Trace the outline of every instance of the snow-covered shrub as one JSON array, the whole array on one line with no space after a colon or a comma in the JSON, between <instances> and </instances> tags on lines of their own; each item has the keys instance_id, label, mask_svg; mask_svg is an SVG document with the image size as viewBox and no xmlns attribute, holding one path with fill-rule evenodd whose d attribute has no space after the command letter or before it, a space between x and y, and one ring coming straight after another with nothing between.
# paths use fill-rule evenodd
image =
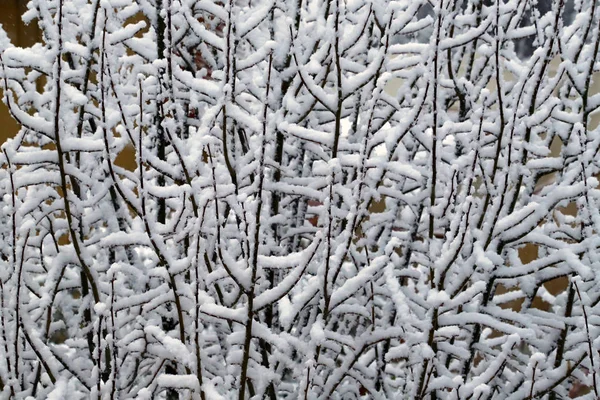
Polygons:
<instances>
[{"instance_id":1,"label":"snow-covered shrub","mask_svg":"<svg viewBox=\"0 0 600 400\"><path fill-rule=\"evenodd\" d=\"M0 78L4 100L23 129L1 148L0 389L2 398L45 398L354 399L525 399L594 398L598 397L600 299L598 156L600 132L593 118L600 98L592 89L597 68L600 11L595 1L577 1L573 18L565 19L565 1L556 0L544 15L528 1L385 0L30 0L24 21L40 26L42 41L31 48L15 48L0 29ZM537 48L527 60L516 56L516 42L533 38ZM134 149L136 168L130 171L114 161L125 148ZM538 252L533 261L524 262L520 252L526 245ZM550 283L566 282L558 291L549 291Z\"/></svg>"}]
</instances>

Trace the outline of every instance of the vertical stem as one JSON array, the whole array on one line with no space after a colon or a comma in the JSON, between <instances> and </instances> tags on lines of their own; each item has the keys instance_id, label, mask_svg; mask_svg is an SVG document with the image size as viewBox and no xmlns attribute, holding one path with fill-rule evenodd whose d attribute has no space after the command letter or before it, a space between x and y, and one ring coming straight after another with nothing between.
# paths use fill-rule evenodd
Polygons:
<instances>
[{"instance_id":1,"label":"vertical stem","mask_svg":"<svg viewBox=\"0 0 600 400\"><path fill-rule=\"evenodd\" d=\"M16 236L16 195L11 161L5 149L3 151L7 162L11 191L11 203L12 207L11 216L11 229L12 233L11 256L12 271L14 275L17 261L16 256L17 241ZM19 312L20 308L19 301L20 281L20 275L18 281L19 283L17 287L17 302L15 306L15 324L14 351L14 375L18 380L19 370L18 340L19 334ZM7 365L10 374L10 363L7 358ZM11 392L14 396L14 388L11 384ZM2 312L4 309L4 304L2 307ZM6 355L8 358L8 348Z\"/></svg>"},{"instance_id":2,"label":"vertical stem","mask_svg":"<svg viewBox=\"0 0 600 400\"><path fill-rule=\"evenodd\" d=\"M262 140L260 157L258 165L258 183L256 197L256 211L253 248L251 256L251 266L252 270L251 275L250 287L247 294L248 299L247 312L247 318L245 330L244 346L241 365L240 388L238 396L238 400L245 400L245 390L251 349L252 329L254 314L254 306L255 286L258 269L258 257L260 245L261 214L262 208L262 195L264 180L264 165L265 159L268 109L273 55L269 54L269 62L266 91L262 119Z\"/></svg>"},{"instance_id":3,"label":"vertical stem","mask_svg":"<svg viewBox=\"0 0 600 400\"><path fill-rule=\"evenodd\" d=\"M589 325L587 312L578 286L576 282L572 282L575 288L580 302L581 303L584 319L587 336L588 349L588 353L590 361L590 365L592 374L593 386L594 393L596 398L598 398L598 392L596 378L596 371L594 361L594 356L591 336L590 335Z\"/></svg>"},{"instance_id":4,"label":"vertical stem","mask_svg":"<svg viewBox=\"0 0 600 400\"><path fill-rule=\"evenodd\" d=\"M430 253L430 261L434 256L431 252L431 247L434 237L435 220L433 210L435 206L437 174L438 118L438 68L439 48L442 26L442 20L444 4L443 0L441 0L437 17L437 25L435 43L435 52L433 56L433 81L432 106L433 112L432 135L431 178L429 221L429 228L428 233ZM435 341L435 333L438 328L438 309L436 306L433 310L431 325L429 330L427 342L433 353L434 358L438 350ZM431 360L428 359L424 361L423 369L418 381L417 390L416 394L418 399L422 399L427 391L426 374ZM433 288L434 282L434 270L433 265L430 265L430 284ZM435 398L435 391L432 391L432 398ZM433 374L434 365L432 365L431 373Z\"/></svg>"},{"instance_id":5,"label":"vertical stem","mask_svg":"<svg viewBox=\"0 0 600 400\"><path fill-rule=\"evenodd\" d=\"M170 68L170 57L167 57L167 49L165 43L166 24L162 13L164 9L163 4L163 0L156 0L156 25L155 29L157 37L157 55L158 59L163 59L167 58ZM155 119L156 133L157 131L156 144L157 158L162 161L166 161L166 145L165 134L163 125L164 117L162 106L162 96L157 97L157 105ZM157 200L157 223L164 225L166 222L166 202L164 197L158 195ZM162 327L165 332L171 331L175 326L175 322L171 316L162 316ZM170 361L165 364L165 373L169 375L177 374L177 370ZM167 391L167 399L172 400L178 399L179 395L175 389L169 388ZM159 173L157 180L157 186L165 186L165 178L163 174ZM167 312L170 308L170 304L167 304ZM171 287L173 282L173 277L171 277ZM181 326L183 321L178 321ZM176 299L178 294L174 293ZM162 94L162 89L158 91ZM175 286L171 288L175 291ZM159 86L161 80L159 78Z\"/></svg>"}]
</instances>

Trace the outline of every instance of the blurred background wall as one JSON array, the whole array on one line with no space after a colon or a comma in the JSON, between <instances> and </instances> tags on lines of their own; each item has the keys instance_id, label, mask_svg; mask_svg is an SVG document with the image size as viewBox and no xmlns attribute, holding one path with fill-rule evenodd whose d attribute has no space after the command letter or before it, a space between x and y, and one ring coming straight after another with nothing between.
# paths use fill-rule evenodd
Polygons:
<instances>
[{"instance_id":1,"label":"blurred background wall","mask_svg":"<svg viewBox=\"0 0 600 400\"><path fill-rule=\"evenodd\" d=\"M37 25L35 21L28 25L24 24L21 19L21 15L27 10L27 0L0 0L0 23L2 27L7 33L13 45L21 47L28 47L38 41L40 34ZM8 110L4 102L0 102L0 144L4 142L6 139L15 135L19 128L18 124L10 117Z\"/></svg>"}]
</instances>

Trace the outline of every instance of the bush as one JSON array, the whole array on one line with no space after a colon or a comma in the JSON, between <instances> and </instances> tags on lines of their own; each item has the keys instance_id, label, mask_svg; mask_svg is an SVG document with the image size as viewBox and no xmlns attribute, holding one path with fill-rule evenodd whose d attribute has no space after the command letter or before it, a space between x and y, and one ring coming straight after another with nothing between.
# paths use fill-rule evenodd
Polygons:
<instances>
[{"instance_id":1,"label":"bush","mask_svg":"<svg viewBox=\"0 0 600 400\"><path fill-rule=\"evenodd\" d=\"M581 0L566 21L564 0L556 0L545 14L526 1L251 0L31 0L24 21L39 24L43 40L29 48L14 47L0 29L1 73L4 100L23 129L3 146L1 178L0 387L3 398L153 398L454 399L598 398L599 211L598 170L600 135L594 116L600 97L592 90L600 41L597 2ZM538 46L527 59L519 59L515 49L528 39ZM134 155L134 169L114 161L126 151ZM526 261L524 248L535 255Z\"/></svg>"}]
</instances>

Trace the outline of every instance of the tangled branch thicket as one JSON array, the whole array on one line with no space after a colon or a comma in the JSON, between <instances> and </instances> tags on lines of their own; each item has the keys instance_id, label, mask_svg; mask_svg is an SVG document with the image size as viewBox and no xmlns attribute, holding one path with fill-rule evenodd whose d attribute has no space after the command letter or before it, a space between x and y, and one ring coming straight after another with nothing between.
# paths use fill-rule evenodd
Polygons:
<instances>
[{"instance_id":1,"label":"tangled branch thicket","mask_svg":"<svg viewBox=\"0 0 600 400\"><path fill-rule=\"evenodd\" d=\"M189 398L210 399L529 399L598 398L600 350L599 166L600 130L591 122L600 100L591 88L598 65L600 12L596 0L554 1L546 14L528 0L89 0L30 0L24 22L39 25L43 40L31 48L14 47L0 28L0 76L3 98L22 130L1 148L0 389L2 398L109 399ZM114 160L126 149L134 153L136 167L129 170ZM534 43L533 55L519 59L516 49L526 40ZM519 252L526 246L538 254L526 263ZM549 291L548 284L565 281L559 291Z\"/></svg>"}]
</instances>

